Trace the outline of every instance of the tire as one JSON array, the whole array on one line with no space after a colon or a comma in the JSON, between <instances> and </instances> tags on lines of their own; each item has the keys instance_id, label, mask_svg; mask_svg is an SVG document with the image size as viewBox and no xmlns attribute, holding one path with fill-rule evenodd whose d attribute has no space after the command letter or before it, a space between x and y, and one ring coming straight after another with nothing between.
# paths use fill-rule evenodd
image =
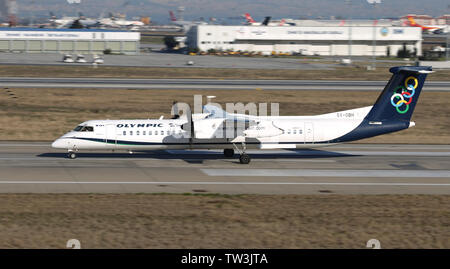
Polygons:
<instances>
[{"instance_id":1,"label":"tire","mask_svg":"<svg viewBox=\"0 0 450 269\"><path fill-rule=\"evenodd\" d=\"M239 159L241 164L249 164L251 159L250 159L249 155L245 154L241 154Z\"/></svg>"},{"instance_id":2,"label":"tire","mask_svg":"<svg viewBox=\"0 0 450 269\"><path fill-rule=\"evenodd\" d=\"M224 155L225 157L229 157L229 158L234 156L234 149L224 149Z\"/></svg>"},{"instance_id":3,"label":"tire","mask_svg":"<svg viewBox=\"0 0 450 269\"><path fill-rule=\"evenodd\" d=\"M69 152L68 154L68 158L72 159L76 159L77 157L76 153L72 152Z\"/></svg>"}]
</instances>

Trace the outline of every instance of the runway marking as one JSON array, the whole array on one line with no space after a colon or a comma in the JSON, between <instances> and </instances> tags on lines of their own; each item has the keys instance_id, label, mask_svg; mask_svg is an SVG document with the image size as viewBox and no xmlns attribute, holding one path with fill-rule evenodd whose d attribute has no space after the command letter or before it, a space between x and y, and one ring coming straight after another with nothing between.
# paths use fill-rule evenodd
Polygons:
<instances>
[{"instance_id":1,"label":"runway marking","mask_svg":"<svg viewBox=\"0 0 450 269\"><path fill-rule=\"evenodd\" d=\"M276 158L276 161L279 162L298 162L317 163L335 163L338 161L334 160L327 160L301 159L284 159ZM274 159L254 159L253 162L274 162Z\"/></svg>"},{"instance_id":2,"label":"runway marking","mask_svg":"<svg viewBox=\"0 0 450 269\"><path fill-rule=\"evenodd\" d=\"M326 170L296 169L199 169L208 176L233 176L246 177L250 176L267 177L360 177L367 178L365 177L398 178L450 178L450 170Z\"/></svg>"},{"instance_id":3,"label":"runway marking","mask_svg":"<svg viewBox=\"0 0 450 269\"><path fill-rule=\"evenodd\" d=\"M450 157L450 152L425 152L409 151L411 152L405 151L372 151L342 151L329 149L331 150L327 152L338 154L358 155L369 156L416 156L437 157ZM308 155L315 155L314 153L312 154L305 154ZM321 154L316 154L319 155Z\"/></svg>"},{"instance_id":4,"label":"runway marking","mask_svg":"<svg viewBox=\"0 0 450 269\"><path fill-rule=\"evenodd\" d=\"M391 182L385 183L367 182L204 182L200 181L196 182L156 182L152 181L132 182L120 182L112 181L108 182L82 181L0 181L0 184L71 184L75 185L88 184L111 185L117 184L120 185L318 185L341 186L420 186L446 186L450 187L450 183L401 183Z\"/></svg>"},{"instance_id":5,"label":"runway marking","mask_svg":"<svg viewBox=\"0 0 450 269\"><path fill-rule=\"evenodd\" d=\"M351 151L341 150L336 150L332 148L328 148L324 147L313 150L304 150L300 149L289 151L291 150L248 150L247 152L250 154L260 155L261 154L271 154L275 155L278 154L292 156L300 155L301 156L316 156L349 155L377 156L415 156L438 157L450 157L450 152L448 151L425 152L415 151L361 151L355 150ZM221 152L216 150L195 150L191 151L181 150L164 150L170 154L177 154L175 155L183 154L190 155L209 154L213 155L217 154L221 154Z\"/></svg>"}]
</instances>

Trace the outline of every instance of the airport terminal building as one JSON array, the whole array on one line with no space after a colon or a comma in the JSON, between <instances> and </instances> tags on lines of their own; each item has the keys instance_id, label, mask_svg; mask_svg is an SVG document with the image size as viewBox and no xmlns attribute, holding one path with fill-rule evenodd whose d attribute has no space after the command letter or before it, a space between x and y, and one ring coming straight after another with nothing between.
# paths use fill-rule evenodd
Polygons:
<instances>
[{"instance_id":1,"label":"airport terminal building","mask_svg":"<svg viewBox=\"0 0 450 269\"><path fill-rule=\"evenodd\" d=\"M136 32L96 29L56 29L34 28L0 28L0 52L56 53L102 54L104 50L110 49L112 53L133 54L138 54L140 46L140 33Z\"/></svg>"},{"instance_id":2,"label":"airport terminal building","mask_svg":"<svg viewBox=\"0 0 450 269\"><path fill-rule=\"evenodd\" d=\"M234 51L259 52L264 54L279 53L301 53L305 55L348 56L351 49L351 55L358 56L372 56L374 49L377 56L396 56L398 52L405 44L408 50L415 51L421 56L422 31L419 27L369 26L311 26L307 27L267 26L229 26L207 25L193 26L187 34L188 38L187 42L188 48L196 48L202 51L207 51L211 49L223 51L230 50ZM372 44L375 35L376 45Z\"/></svg>"}]
</instances>

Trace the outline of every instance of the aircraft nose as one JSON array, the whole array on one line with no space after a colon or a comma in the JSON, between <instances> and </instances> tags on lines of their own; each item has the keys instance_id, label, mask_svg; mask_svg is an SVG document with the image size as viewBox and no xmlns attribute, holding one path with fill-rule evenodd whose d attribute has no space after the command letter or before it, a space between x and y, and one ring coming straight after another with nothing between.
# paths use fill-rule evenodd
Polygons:
<instances>
[{"instance_id":1,"label":"aircraft nose","mask_svg":"<svg viewBox=\"0 0 450 269\"><path fill-rule=\"evenodd\" d=\"M65 144L62 139L58 139L54 141L51 146L54 148L65 148Z\"/></svg>"}]
</instances>

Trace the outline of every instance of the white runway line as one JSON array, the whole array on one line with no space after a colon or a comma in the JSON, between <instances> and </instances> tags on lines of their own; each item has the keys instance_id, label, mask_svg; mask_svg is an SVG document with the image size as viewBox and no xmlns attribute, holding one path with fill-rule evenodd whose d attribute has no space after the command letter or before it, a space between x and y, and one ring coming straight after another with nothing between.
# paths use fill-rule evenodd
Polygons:
<instances>
[{"instance_id":1,"label":"white runway line","mask_svg":"<svg viewBox=\"0 0 450 269\"><path fill-rule=\"evenodd\" d=\"M436 186L441 186L450 187L450 183L403 183L387 182L383 183L373 182L204 182L200 181L194 182L184 182L180 181L164 182L144 181L140 182L121 182L111 181L107 182L95 181L0 181L0 184L69 184L78 185L87 184L110 185L318 185L341 186L415 186L419 187Z\"/></svg>"},{"instance_id":2,"label":"white runway line","mask_svg":"<svg viewBox=\"0 0 450 269\"><path fill-rule=\"evenodd\" d=\"M247 153L252 154L258 155L263 154L273 154L271 155L280 154L294 156L298 155L301 156L322 156L345 155L351 155L374 156L413 156L436 157L450 157L450 152L446 151L425 152L419 151L403 151L400 149L397 151L362 151L354 150L350 151L342 150L335 150L331 147L327 148L326 147L322 148L319 148L315 150L292 150L294 151L286 150L248 150ZM202 154L209 155L222 154L222 151L212 150L197 150L192 151L176 150L166 150L169 154L180 155L191 155L189 154L195 155Z\"/></svg>"},{"instance_id":3,"label":"white runway line","mask_svg":"<svg viewBox=\"0 0 450 269\"><path fill-rule=\"evenodd\" d=\"M334 154L332 153L339 154L355 155L372 156L414 156L435 157L450 157L450 152L427 152L409 151L411 152L405 151L345 151L331 150L330 148L329 154ZM306 152L306 155L310 155L312 156L316 154L308 154L307 154Z\"/></svg>"},{"instance_id":4,"label":"white runway line","mask_svg":"<svg viewBox=\"0 0 450 269\"><path fill-rule=\"evenodd\" d=\"M369 177L394 178L450 178L450 170L321 170L301 169L303 170L295 169L199 169L208 176L233 176L246 177L250 176L265 177L360 177L365 178Z\"/></svg>"}]
</instances>

